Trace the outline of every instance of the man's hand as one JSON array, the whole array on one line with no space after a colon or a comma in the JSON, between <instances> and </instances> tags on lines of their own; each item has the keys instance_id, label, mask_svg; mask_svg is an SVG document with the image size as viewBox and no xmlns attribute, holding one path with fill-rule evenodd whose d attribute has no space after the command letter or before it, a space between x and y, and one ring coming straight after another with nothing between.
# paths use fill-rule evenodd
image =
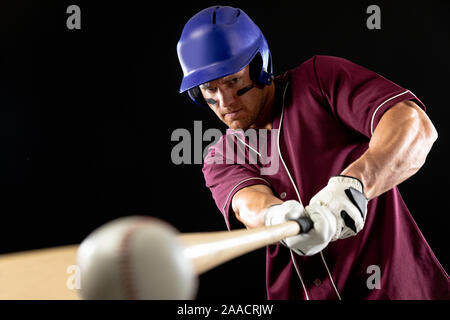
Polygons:
<instances>
[{"instance_id":1,"label":"man's hand","mask_svg":"<svg viewBox=\"0 0 450 320\"><path fill-rule=\"evenodd\" d=\"M333 176L329 181L327 186L318 193L310 200L309 213L312 214L312 210L319 210L319 208L326 208L336 217L336 231L332 238L332 242L338 239L344 239L348 237L356 235L364 226L367 209L367 200L364 195L362 182L355 178L347 176Z\"/></svg>"},{"instance_id":2,"label":"man's hand","mask_svg":"<svg viewBox=\"0 0 450 320\"><path fill-rule=\"evenodd\" d=\"M306 233L302 233L298 235L284 239L281 243L290 248L300 255L305 255L309 256L318 253L326 247L336 232L336 218L326 207L316 206L309 207L305 210L301 204L293 199L280 204L271 206L266 210L264 218L266 226L274 225L297 219L301 217L309 216L313 223L313 228Z\"/></svg>"}]
</instances>

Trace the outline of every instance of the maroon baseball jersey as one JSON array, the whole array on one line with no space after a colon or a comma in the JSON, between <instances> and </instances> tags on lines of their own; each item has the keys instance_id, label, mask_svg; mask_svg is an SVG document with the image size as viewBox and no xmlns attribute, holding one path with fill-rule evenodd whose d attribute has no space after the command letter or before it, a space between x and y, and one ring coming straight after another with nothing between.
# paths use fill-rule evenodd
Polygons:
<instances>
[{"instance_id":1,"label":"maroon baseball jersey","mask_svg":"<svg viewBox=\"0 0 450 320\"><path fill-rule=\"evenodd\" d=\"M298 200L306 207L312 197L325 186L331 176L338 175L368 149L370 138L384 112L401 101L414 100L422 109L426 108L414 94L373 72L342 58L326 56L315 56L296 68L285 73L275 79L276 96L272 131L278 134L267 134L266 143L254 143L239 131L229 130L218 143L210 148L203 167L206 184L225 219L228 229L244 227L236 219L230 206L233 195L239 190L250 185L264 184L270 187L276 196L284 200ZM331 242L321 253L308 257L299 256L281 244L267 246L266 280L268 299L450 299L450 284L449 277L436 258L414 221L397 188L393 189L369 201L365 227L357 236ZM272 163L277 160L276 165L258 158L264 156L259 148L265 144ZM246 150L244 161L236 161L238 150ZM278 170L270 170L263 174L261 169L270 165ZM229 150L235 150L230 157Z\"/></svg>"}]
</instances>

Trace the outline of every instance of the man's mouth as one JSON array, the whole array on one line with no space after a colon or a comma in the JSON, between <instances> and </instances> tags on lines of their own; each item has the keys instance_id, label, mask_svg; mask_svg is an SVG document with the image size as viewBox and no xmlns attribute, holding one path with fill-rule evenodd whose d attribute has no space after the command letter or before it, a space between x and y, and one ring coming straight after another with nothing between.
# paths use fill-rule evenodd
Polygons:
<instances>
[{"instance_id":1,"label":"man's mouth","mask_svg":"<svg viewBox=\"0 0 450 320\"><path fill-rule=\"evenodd\" d=\"M227 119L232 120L236 119L240 114L240 112L243 110L241 109L237 110L232 112L226 113L224 117Z\"/></svg>"}]
</instances>

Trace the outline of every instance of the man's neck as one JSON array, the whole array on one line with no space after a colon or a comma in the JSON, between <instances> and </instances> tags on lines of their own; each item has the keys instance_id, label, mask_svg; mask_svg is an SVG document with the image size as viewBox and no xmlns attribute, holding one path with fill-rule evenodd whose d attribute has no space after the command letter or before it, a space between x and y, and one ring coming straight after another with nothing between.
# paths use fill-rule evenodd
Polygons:
<instances>
[{"instance_id":1,"label":"man's neck","mask_svg":"<svg viewBox=\"0 0 450 320\"><path fill-rule=\"evenodd\" d=\"M266 91L264 101L263 107L262 107L258 117L254 123L249 127L256 129L265 129L270 130L272 129L273 111L275 99L275 85L273 81L272 84L263 88Z\"/></svg>"}]
</instances>

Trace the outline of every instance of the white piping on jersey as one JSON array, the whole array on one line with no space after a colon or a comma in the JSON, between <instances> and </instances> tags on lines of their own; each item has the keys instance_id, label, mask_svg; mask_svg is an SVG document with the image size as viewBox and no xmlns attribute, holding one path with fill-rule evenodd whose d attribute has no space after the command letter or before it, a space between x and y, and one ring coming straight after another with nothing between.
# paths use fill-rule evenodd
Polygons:
<instances>
[{"instance_id":1,"label":"white piping on jersey","mask_svg":"<svg viewBox=\"0 0 450 320\"><path fill-rule=\"evenodd\" d=\"M285 97L289 83L289 81L286 85L283 95L282 110L281 114L277 140L278 148L278 152L281 160L291 182L294 187L298 199L301 205L302 203L301 199L297 188L287 167L282 156L280 148L280 133L282 130L282 124L284 112ZM293 251L290 250L291 255L291 259L293 262L295 269L300 280L307 300L310 300L302 277L293 255ZM320 252L322 259L334 289L339 299L342 300L331 275L328 267L322 252Z\"/></svg>"},{"instance_id":2,"label":"white piping on jersey","mask_svg":"<svg viewBox=\"0 0 450 320\"><path fill-rule=\"evenodd\" d=\"M406 91L396 95L386 100L377 107L374 112L371 119L371 135L373 135L373 130L374 130L373 126L375 117L375 115L380 108L386 103L396 98L409 92L410 93L415 97L415 95L411 92L408 90L406 90Z\"/></svg>"},{"instance_id":3,"label":"white piping on jersey","mask_svg":"<svg viewBox=\"0 0 450 320\"><path fill-rule=\"evenodd\" d=\"M282 125L284 110L285 94L286 94L289 83L289 81L286 85L283 95L282 112L281 112L279 128L278 129L277 143L278 147L278 153L290 180L292 184L293 185L299 201L301 205L302 203L299 193L295 184L287 167L282 156L280 148L280 133L282 130Z\"/></svg>"},{"instance_id":4,"label":"white piping on jersey","mask_svg":"<svg viewBox=\"0 0 450 320\"><path fill-rule=\"evenodd\" d=\"M229 230L230 228L229 222L225 217L225 209L231 195L236 188L241 184L247 181L252 180L262 180L266 182L266 183L270 185L270 183L266 180L262 178L258 177L252 177L243 180L237 183L231 190L227 196L224 206L223 205L222 211L224 214L225 221L228 228Z\"/></svg>"},{"instance_id":5,"label":"white piping on jersey","mask_svg":"<svg viewBox=\"0 0 450 320\"><path fill-rule=\"evenodd\" d=\"M290 249L291 259L293 262L295 269L300 280L305 294L307 300L310 300L306 289L304 284L303 279L299 270L296 263L295 259L293 255L293 251L294 250Z\"/></svg>"},{"instance_id":6,"label":"white piping on jersey","mask_svg":"<svg viewBox=\"0 0 450 320\"><path fill-rule=\"evenodd\" d=\"M283 95L282 110L280 118L279 128L277 138L277 142L278 152L281 160L290 180L292 184L293 185L299 201L301 205L302 203L299 193L295 184L285 163L281 153L280 146L280 133L282 130L282 125L284 110L285 101L285 97L289 83L290 82L288 82L285 87ZM300 271L297 266L295 259L293 255L293 252L290 248L291 258L297 274L299 278L305 294L306 300L310 300L309 297L307 290L302 277Z\"/></svg>"},{"instance_id":7,"label":"white piping on jersey","mask_svg":"<svg viewBox=\"0 0 450 320\"><path fill-rule=\"evenodd\" d=\"M323 262L326 268L327 272L332 284L335 291L337 295L339 300L343 300L342 299L340 295L338 290L337 289L330 272L324 257L323 252L322 250L320 253Z\"/></svg>"}]
</instances>

